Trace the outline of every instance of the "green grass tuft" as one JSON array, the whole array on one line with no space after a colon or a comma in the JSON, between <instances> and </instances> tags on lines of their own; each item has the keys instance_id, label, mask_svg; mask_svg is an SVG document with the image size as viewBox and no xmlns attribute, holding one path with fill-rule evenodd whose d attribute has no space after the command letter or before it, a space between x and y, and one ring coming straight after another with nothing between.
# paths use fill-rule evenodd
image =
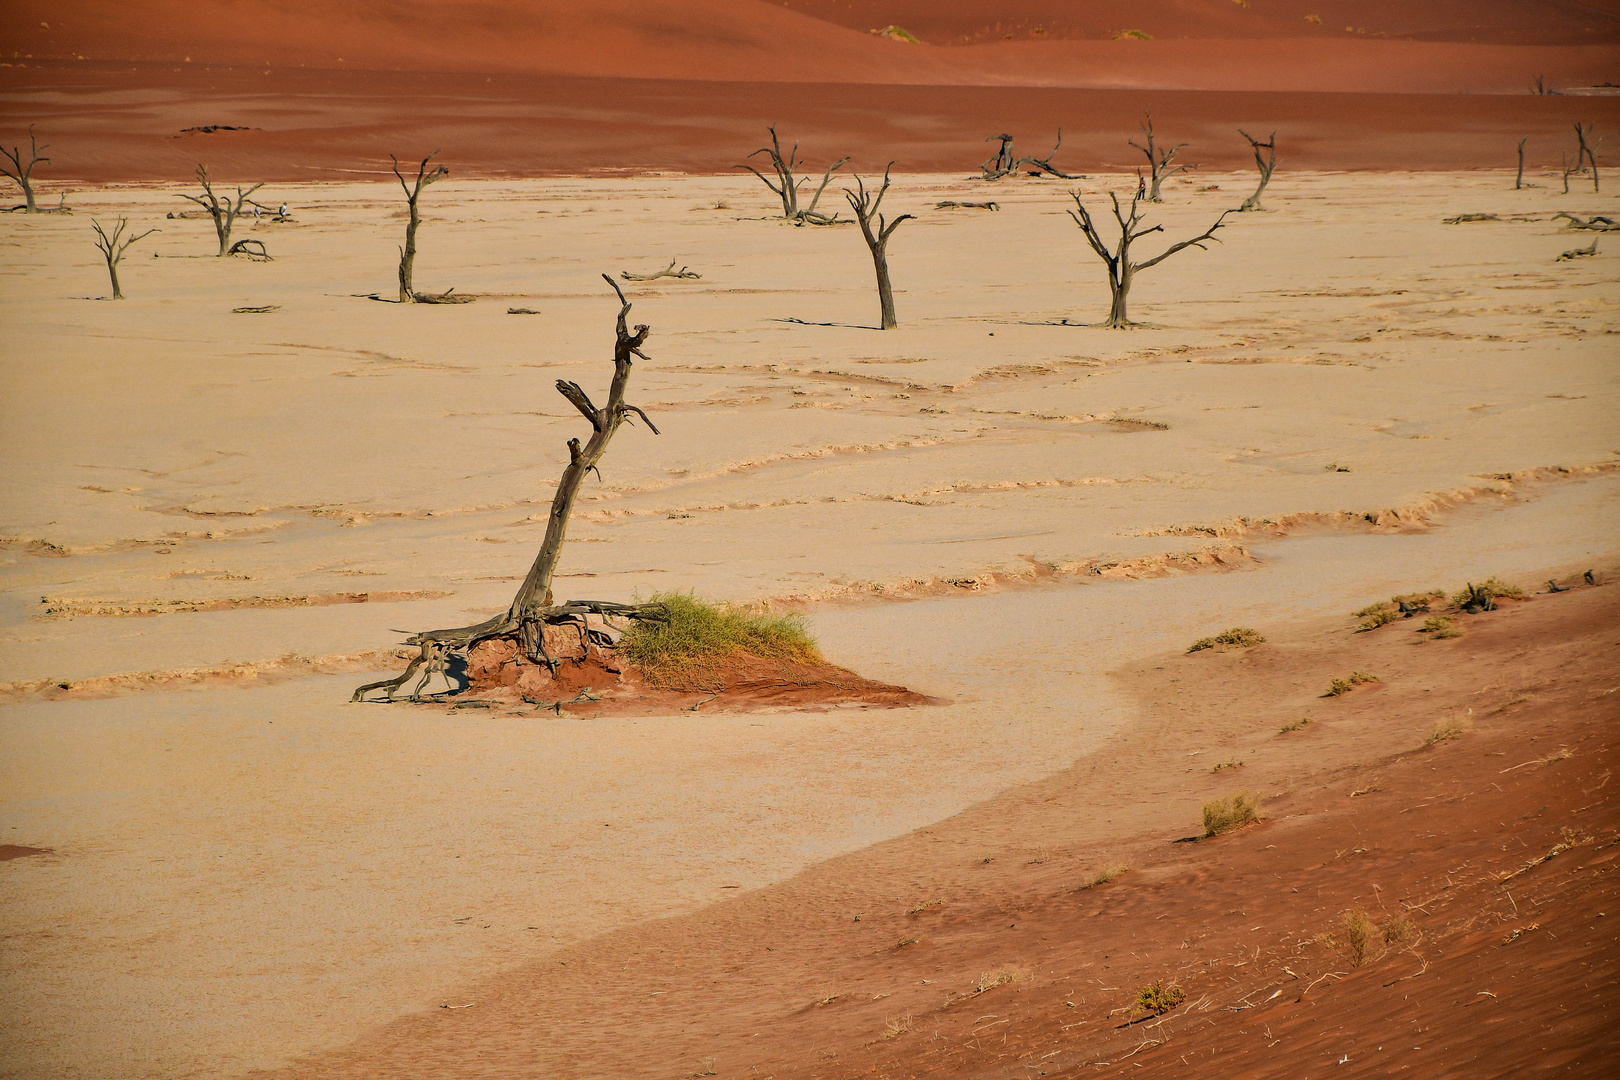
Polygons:
<instances>
[{"instance_id":1,"label":"green grass tuft","mask_svg":"<svg viewBox=\"0 0 1620 1080\"><path fill-rule=\"evenodd\" d=\"M1190 653L1213 648L1220 645L1230 645L1248 648L1265 642L1265 638L1252 628L1240 627L1233 627L1215 636L1198 639L1186 652Z\"/></svg>"},{"instance_id":2,"label":"green grass tuft","mask_svg":"<svg viewBox=\"0 0 1620 1080\"><path fill-rule=\"evenodd\" d=\"M710 604L689 593L669 592L656 594L650 600L668 606L669 622L636 621L625 633L619 643L619 653L636 666L654 683L690 681L729 656L740 654L814 664L823 660L800 615L753 613L735 606Z\"/></svg>"},{"instance_id":3,"label":"green grass tuft","mask_svg":"<svg viewBox=\"0 0 1620 1080\"><path fill-rule=\"evenodd\" d=\"M1488 596L1493 599L1501 598L1521 599L1525 596L1521 587L1504 582L1494 575L1481 584L1463 589L1452 596L1452 603L1459 608L1465 606L1476 593Z\"/></svg>"}]
</instances>

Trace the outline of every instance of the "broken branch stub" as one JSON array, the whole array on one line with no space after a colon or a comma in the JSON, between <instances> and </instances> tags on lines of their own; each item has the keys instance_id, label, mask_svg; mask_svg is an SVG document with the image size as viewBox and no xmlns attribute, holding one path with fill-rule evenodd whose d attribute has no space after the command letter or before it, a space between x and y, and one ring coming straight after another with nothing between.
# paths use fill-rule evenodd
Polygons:
<instances>
[{"instance_id":1,"label":"broken branch stub","mask_svg":"<svg viewBox=\"0 0 1620 1080\"><path fill-rule=\"evenodd\" d=\"M1067 211L1080 227L1090 247L1106 265L1111 293L1111 310L1105 326L1118 329L1134 325L1128 317L1128 294L1136 272L1153 266L1189 247L1204 249L1224 223L1224 218L1234 210L1224 210L1212 226L1197 236L1175 243L1155 257L1138 262L1131 259L1131 247L1134 242L1150 234L1164 231L1162 226L1143 227L1140 205L1146 197L1140 187L1132 198L1128 215L1122 211L1116 194L1109 192L1113 212L1120 231L1120 237L1113 250L1105 243L1078 191L1071 193L1076 209Z\"/></svg>"},{"instance_id":2,"label":"broken branch stub","mask_svg":"<svg viewBox=\"0 0 1620 1080\"><path fill-rule=\"evenodd\" d=\"M360 702L369 691L386 688L388 700L418 672L423 673L410 698L417 701L434 673L447 676L450 657L462 656L479 642L496 638L514 639L531 662L544 664L554 673L560 661L545 650L544 627L569 624L579 628L588 654L590 638L589 617L662 620L668 615L662 604L623 604L609 601L579 600L554 604L551 583L566 537L571 512L587 472L595 471L617 429L634 412L657 435L657 431L642 409L624 400L635 357L647 359L641 348L651 330L645 323L630 328L627 321L632 306L610 275L602 274L622 304L616 322L614 370L605 405L597 407L579 384L559 379L555 387L591 423L592 435L582 444L578 438L568 440L569 459L554 494L542 545L525 579L506 611L474 625L414 634L406 642L419 648L402 675L357 687L351 699Z\"/></svg>"}]
</instances>

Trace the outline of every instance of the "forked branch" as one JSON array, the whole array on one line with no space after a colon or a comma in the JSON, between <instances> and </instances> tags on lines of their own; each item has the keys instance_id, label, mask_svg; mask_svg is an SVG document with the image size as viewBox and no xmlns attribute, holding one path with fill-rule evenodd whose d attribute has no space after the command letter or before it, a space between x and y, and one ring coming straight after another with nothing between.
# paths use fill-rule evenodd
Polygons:
<instances>
[{"instance_id":1,"label":"forked branch","mask_svg":"<svg viewBox=\"0 0 1620 1080\"><path fill-rule=\"evenodd\" d=\"M887 243L894 232L903 221L914 218L912 214L903 214L888 222L879 208L890 186L890 171L894 162L890 162L886 169L881 187L875 192L866 189L860 176L856 175L857 191L844 190L846 197L855 214L874 262L880 302L881 329L886 330L897 328L897 322L886 254Z\"/></svg>"},{"instance_id":2,"label":"forked branch","mask_svg":"<svg viewBox=\"0 0 1620 1080\"><path fill-rule=\"evenodd\" d=\"M96 236L95 244L102 253L108 269L114 300L123 299L117 272L117 268L128 248L141 239L158 230L154 228L138 234L124 236L128 221L121 217L110 235L98 222L92 219L92 226Z\"/></svg>"},{"instance_id":3,"label":"forked branch","mask_svg":"<svg viewBox=\"0 0 1620 1080\"><path fill-rule=\"evenodd\" d=\"M236 219L254 192L263 186L262 182L244 190L238 185L235 201L229 194L215 195L206 165L199 163L196 173L203 190L201 195L181 193L179 197L195 203L208 213L215 227L219 246L217 256L242 254L267 260L269 256L262 241L249 239L233 243L231 237Z\"/></svg>"},{"instance_id":4,"label":"forked branch","mask_svg":"<svg viewBox=\"0 0 1620 1080\"><path fill-rule=\"evenodd\" d=\"M1232 210L1223 211L1212 226L1197 236L1173 244L1158 255L1146 260L1136 261L1131 258L1131 247L1138 239L1164 230L1161 225L1147 226L1142 225L1141 205L1145 197L1140 188L1132 197L1128 214L1122 210L1117 195L1109 192L1113 214L1119 229L1119 240L1112 248L1104 241L1078 191L1071 193L1076 207L1068 212L1082 231L1089 245L1106 266L1112 298L1110 314L1104 325L1111 328L1126 328L1134 324L1129 320L1127 303L1129 290L1136 272L1156 265L1173 255L1190 247L1205 249Z\"/></svg>"},{"instance_id":5,"label":"forked branch","mask_svg":"<svg viewBox=\"0 0 1620 1080\"><path fill-rule=\"evenodd\" d=\"M776 177L776 182L759 169L747 163L737 166L753 173L782 201L783 217L798 224L833 224L838 215L825 215L817 211L819 200L829 183L834 172L850 160L847 156L828 166L808 206L801 209L799 205L799 189L809 179L796 177L795 172L799 167L797 155L799 145L796 141L788 154L783 156L780 140L774 125L769 125L771 145L755 151L747 156L751 158L765 154Z\"/></svg>"},{"instance_id":6,"label":"forked branch","mask_svg":"<svg viewBox=\"0 0 1620 1080\"><path fill-rule=\"evenodd\" d=\"M1267 141L1261 142L1239 128L1240 133L1250 143L1260 175L1259 184L1255 192L1240 205L1239 212L1262 211L1261 198L1276 166L1275 130ZM1268 156L1262 156L1262 150L1268 151Z\"/></svg>"},{"instance_id":7,"label":"forked branch","mask_svg":"<svg viewBox=\"0 0 1620 1080\"><path fill-rule=\"evenodd\" d=\"M35 138L33 124L29 126L30 145L30 155L26 165L22 159L19 145L8 150L0 146L0 154L10 162L10 168L0 164L0 173L18 183L24 193L25 201L23 208L29 214L40 212L36 204L36 198L32 183L32 172L38 163L49 163L50 159L41 155L49 146L39 146Z\"/></svg>"},{"instance_id":8,"label":"forked branch","mask_svg":"<svg viewBox=\"0 0 1620 1080\"><path fill-rule=\"evenodd\" d=\"M1141 126L1145 139L1145 146L1132 140L1127 144L1145 153L1150 167L1149 188L1146 200L1155 203L1162 202L1161 185L1164 180L1173 174L1198 166L1189 164L1172 165L1177 152L1188 144L1183 143L1167 148L1156 145L1153 125L1150 112Z\"/></svg>"},{"instance_id":9,"label":"forked branch","mask_svg":"<svg viewBox=\"0 0 1620 1080\"><path fill-rule=\"evenodd\" d=\"M442 163L430 170L428 166L439 150L421 160L413 183L408 183L400 171L398 159L390 155L393 165L393 171L407 197L409 214L405 243L400 249L400 259L398 271L400 303L435 303L458 302L472 298L450 299L451 289L442 294L419 294L414 289L413 278L417 231L420 224L419 199L424 188L450 173Z\"/></svg>"}]
</instances>

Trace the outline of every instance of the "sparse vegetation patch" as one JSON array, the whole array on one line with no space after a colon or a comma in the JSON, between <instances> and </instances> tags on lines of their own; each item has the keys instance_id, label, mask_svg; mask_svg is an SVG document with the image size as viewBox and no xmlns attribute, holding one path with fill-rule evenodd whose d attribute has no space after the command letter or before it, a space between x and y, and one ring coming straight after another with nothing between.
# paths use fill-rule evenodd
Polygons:
<instances>
[{"instance_id":1,"label":"sparse vegetation patch","mask_svg":"<svg viewBox=\"0 0 1620 1080\"><path fill-rule=\"evenodd\" d=\"M1198 639L1187 651L1189 653L1211 649L1217 646L1227 645L1248 648L1265 642L1265 638L1252 628L1242 627L1233 627L1215 636Z\"/></svg>"},{"instance_id":2,"label":"sparse vegetation patch","mask_svg":"<svg viewBox=\"0 0 1620 1080\"><path fill-rule=\"evenodd\" d=\"M1442 639L1459 637L1463 633L1454 624L1454 619L1450 616L1442 615L1428 617L1418 632L1431 635L1434 639Z\"/></svg>"},{"instance_id":3,"label":"sparse vegetation patch","mask_svg":"<svg viewBox=\"0 0 1620 1080\"><path fill-rule=\"evenodd\" d=\"M1279 729L1279 733L1288 733L1301 730L1312 722L1312 718L1307 715L1294 722L1285 725Z\"/></svg>"},{"instance_id":4,"label":"sparse vegetation patch","mask_svg":"<svg viewBox=\"0 0 1620 1080\"><path fill-rule=\"evenodd\" d=\"M1106 865L1087 881L1079 887L1081 891L1095 887L1109 882L1130 870L1129 864L1121 862L1114 862Z\"/></svg>"},{"instance_id":5,"label":"sparse vegetation patch","mask_svg":"<svg viewBox=\"0 0 1620 1080\"><path fill-rule=\"evenodd\" d=\"M1185 999L1185 992L1178 986L1173 984L1166 987L1162 980L1157 980L1139 990L1131 1015L1162 1015L1180 1005Z\"/></svg>"},{"instance_id":6,"label":"sparse vegetation patch","mask_svg":"<svg viewBox=\"0 0 1620 1080\"><path fill-rule=\"evenodd\" d=\"M814 664L823 660L800 615L755 613L734 606L709 604L689 593L671 592L654 595L650 602L668 606L669 622L637 621L620 640L619 653L640 669L649 681L658 684L688 681L727 656L743 653L766 659L779 659Z\"/></svg>"},{"instance_id":7,"label":"sparse vegetation patch","mask_svg":"<svg viewBox=\"0 0 1620 1080\"><path fill-rule=\"evenodd\" d=\"M1335 678L1331 680L1330 687L1324 696L1328 697L1339 696L1350 692L1355 686L1367 683L1380 681L1378 677L1364 672L1355 671L1346 679Z\"/></svg>"},{"instance_id":8,"label":"sparse vegetation patch","mask_svg":"<svg viewBox=\"0 0 1620 1080\"><path fill-rule=\"evenodd\" d=\"M1426 741L1425 745L1433 745L1437 743L1458 738L1472 728L1472 722L1465 716L1442 719L1438 722Z\"/></svg>"},{"instance_id":9,"label":"sparse vegetation patch","mask_svg":"<svg viewBox=\"0 0 1620 1080\"><path fill-rule=\"evenodd\" d=\"M1259 820L1261 799L1258 793L1253 791L1241 791L1206 802L1203 807L1203 820L1206 836L1213 837Z\"/></svg>"}]
</instances>

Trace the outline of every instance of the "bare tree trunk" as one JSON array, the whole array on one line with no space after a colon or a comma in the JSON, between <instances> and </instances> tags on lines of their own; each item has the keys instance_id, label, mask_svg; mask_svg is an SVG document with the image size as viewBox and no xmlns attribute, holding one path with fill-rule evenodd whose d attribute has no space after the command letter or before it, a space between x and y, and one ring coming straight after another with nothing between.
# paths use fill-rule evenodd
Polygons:
<instances>
[{"instance_id":1,"label":"bare tree trunk","mask_svg":"<svg viewBox=\"0 0 1620 1080\"><path fill-rule=\"evenodd\" d=\"M33 124L29 128L31 152L29 161L24 165L20 153L20 145L8 150L0 146L0 154L11 162L11 169L0 165L0 174L9 177L19 184L25 196L25 212L31 214L38 212L35 193L31 181L31 174L36 165L41 162L48 163L50 159L39 154L49 146L38 146L34 135Z\"/></svg>"},{"instance_id":2,"label":"bare tree trunk","mask_svg":"<svg viewBox=\"0 0 1620 1080\"><path fill-rule=\"evenodd\" d=\"M623 401L635 357L647 358L640 348L651 331L648 325L626 326L631 305L610 275L603 275L622 303L616 325L614 372L606 405L598 409L578 383L558 380L555 388L591 423L593 433L583 446L577 438L568 441L570 459L555 492L542 545L524 581L505 612L475 625L413 634L407 641L420 649L401 676L357 687L351 700L360 701L369 690L387 688L389 698L421 669L423 677L411 696L416 701L434 672L443 672L448 654L464 652L481 641L499 637L518 639L529 660L545 663L555 671L559 661L545 652L544 626L570 623L580 626L588 652L588 614L637 619L667 618L667 610L658 604L628 605L604 601L575 601L554 605L551 584L566 536L571 512L585 475L596 469L618 427L634 412L656 436L657 429L641 409Z\"/></svg>"},{"instance_id":3,"label":"bare tree trunk","mask_svg":"<svg viewBox=\"0 0 1620 1080\"><path fill-rule=\"evenodd\" d=\"M980 180L993 181L1010 175L1014 175L1022 168L1028 168L1032 175L1046 174L1065 179L1079 179L1077 175L1067 173L1052 165L1052 159L1061 147L1062 132L1059 127L1054 150L1044 158L1032 156L1017 157L1013 149L1014 141L1010 133L987 137L985 141L999 143L996 154L982 163Z\"/></svg>"},{"instance_id":4,"label":"bare tree trunk","mask_svg":"<svg viewBox=\"0 0 1620 1080\"><path fill-rule=\"evenodd\" d=\"M1077 207L1067 212L1081 228L1089 245L1106 265L1111 293L1111 309L1105 327L1120 329L1133 325L1128 316L1128 294L1136 272L1154 266L1176 253L1189 247L1205 249L1205 245L1223 225L1225 216L1235 211L1225 210L1209 229L1193 238L1173 244L1158 256L1139 262L1131 260L1131 246L1137 240L1152 233L1164 231L1162 226L1142 227L1140 205L1147 197L1140 186L1132 199L1128 216L1121 208L1117 196L1110 192L1113 213L1120 230L1120 238L1112 251L1104 242L1078 192L1071 193Z\"/></svg>"},{"instance_id":5,"label":"bare tree trunk","mask_svg":"<svg viewBox=\"0 0 1620 1080\"><path fill-rule=\"evenodd\" d=\"M1524 154L1527 137L1520 139L1518 145L1518 165L1515 186L1515 190L1520 190L1523 186Z\"/></svg>"},{"instance_id":6,"label":"bare tree trunk","mask_svg":"<svg viewBox=\"0 0 1620 1080\"><path fill-rule=\"evenodd\" d=\"M1172 174L1197 166L1188 164L1172 165L1175 154L1187 144L1178 144L1167 149L1156 147L1151 115L1147 114L1146 122L1141 127L1145 136L1146 146L1141 145L1132 140L1127 144L1144 152L1150 165L1150 187L1146 200L1155 203L1162 202L1161 189L1162 182Z\"/></svg>"},{"instance_id":7,"label":"bare tree trunk","mask_svg":"<svg viewBox=\"0 0 1620 1080\"><path fill-rule=\"evenodd\" d=\"M1599 177L1596 159L1592 146L1588 143L1587 138L1591 133L1593 125L1589 124L1583 125L1577 122L1574 126L1578 139L1578 148L1576 165L1573 171L1577 173L1584 172L1588 162L1592 171L1594 193L1599 192Z\"/></svg>"},{"instance_id":8,"label":"bare tree trunk","mask_svg":"<svg viewBox=\"0 0 1620 1080\"><path fill-rule=\"evenodd\" d=\"M404 245L400 250L400 259L398 267L399 303L416 303L419 298L413 286L414 259L416 255L416 234L420 224L419 201L422 189L449 173L448 168L441 164L429 172L428 165L439 151L435 151L420 162L418 174L413 184L408 184L399 170L398 159L391 156L393 170L405 193L408 202L409 216Z\"/></svg>"},{"instance_id":9,"label":"bare tree trunk","mask_svg":"<svg viewBox=\"0 0 1620 1080\"><path fill-rule=\"evenodd\" d=\"M103 255L108 269L114 300L123 299L117 272L117 266L130 246L157 229L151 229L146 232L127 237L123 235L127 226L127 220L121 217L110 235L93 218L92 226L96 236L96 245Z\"/></svg>"},{"instance_id":10,"label":"bare tree trunk","mask_svg":"<svg viewBox=\"0 0 1620 1080\"><path fill-rule=\"evenodd\" d=\"M846 190L845 195L855 213L874 262L881 313L881 329L888 330L898 327L886 254L888 240L900 223L915 216L904 214L887 223L880 211L881 202L890 185L892 162L886 168L881 188L874 193L865 189L863 180L857 175L858 192ZM872 228L875 219L876 229Z\"/></svg>"},{"instance_id":11,"label":"bare tree trunk","mask_svg":"<svg viewBox=\"0 0 1620 1080\"><path fill-rule=\"evenodd\" d=\"M1262 211L1261 198L1276 166L1275 141L1275 130L1267 141L1262 143L1239 128L1241 134L1248 140L1254 153L1256 164L1260 174L1259 184L1256 190L1239 208L1239 212ZM1261 155L1261 149L1269 150L1269 159Z\"/></svg>"}]
</instances>

